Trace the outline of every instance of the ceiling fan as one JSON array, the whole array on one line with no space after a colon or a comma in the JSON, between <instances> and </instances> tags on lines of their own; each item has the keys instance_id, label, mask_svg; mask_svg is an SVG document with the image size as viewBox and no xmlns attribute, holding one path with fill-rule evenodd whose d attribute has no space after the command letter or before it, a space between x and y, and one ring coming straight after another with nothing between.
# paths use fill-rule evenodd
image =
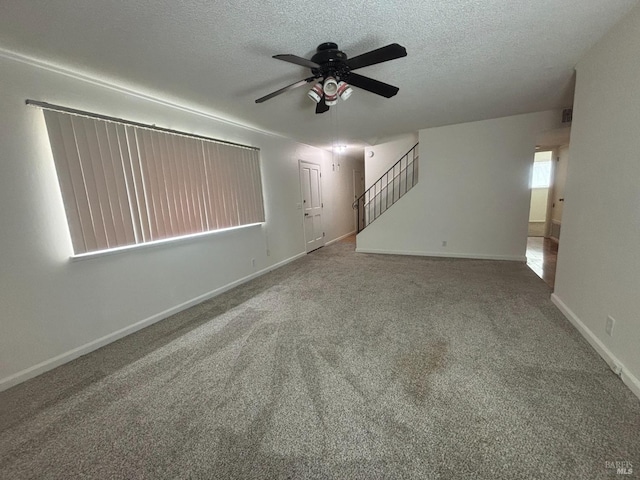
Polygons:
<instances>
[{"instance_id":1,"label":"ceiling fan","mask_svg":"<svg viewBox=\"0 0 640 480\"><path fill-rule=\"evenodd\" d=\"M330 106L336 104L338 98L345 100L352 94L351 86L357 87L384 97L389 98L397 94L400 89L386 83L352 72L357 69L407 56L406 49L399 44L394 43L349 59L345 53L339 50L337 44L332 42L327 42L319 45L315 54L309 59L290 54L273 55L273 58L310 68L313 75L255 100L256 103L261 103L285 92L316 81L308 95L316 104L316 114L324 113L329 110Z\"/></svg>"}]
</instances>

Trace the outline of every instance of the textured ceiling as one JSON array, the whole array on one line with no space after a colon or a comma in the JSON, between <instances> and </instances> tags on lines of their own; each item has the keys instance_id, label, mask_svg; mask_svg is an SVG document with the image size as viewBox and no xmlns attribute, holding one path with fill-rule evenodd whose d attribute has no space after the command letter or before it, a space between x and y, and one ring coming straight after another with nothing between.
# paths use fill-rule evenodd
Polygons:
<instances>
[{"instance_id":1,"label":"textured ceiling","mask_svg":"<svg viewBox=\"0 0 640 480\"><path fill-rule=\"evenodd\" d=\"M232 1L176 0L1 0L0 5L0 47L122 83L144 91L172 98L216 115L316 145L375 143L383 138L428 127L562 107L571 103L573 68L582 55L628 12L639 0L419 0L374 2L326 0L314 3L295 0ZM270 58L277 53L290 53L310 58L318 44L333 40L349 57L395 42L407 47L408 57L364 68L357 72L400 87L400 94L388 100L357 88L352 98L323 115L316 115L303 87L257 105L254 99L310 75L307 69Z\"/></svg>"}]
</instances>

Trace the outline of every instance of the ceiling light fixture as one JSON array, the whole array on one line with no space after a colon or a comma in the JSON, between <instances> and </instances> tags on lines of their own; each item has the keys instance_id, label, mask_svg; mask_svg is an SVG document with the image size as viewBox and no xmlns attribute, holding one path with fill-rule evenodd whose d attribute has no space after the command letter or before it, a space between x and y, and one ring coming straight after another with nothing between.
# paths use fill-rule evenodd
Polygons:
<instances>
[{"instance_id":1,"label":"ceiling light fixture","mask_svg":"<svg viewBox=\"0 0 640 480\"><path fill-rule=\"evenodd\" d=\"M346 100L352 95L353 91L353 90L350 86L350 85L343 81L338 82L337 94L342 100Z\"/></svg>"},{"instance_id":2,"label":"ceiling light fixture","mask_svg":"<svg viewBox=\"0 0 640 480\"><path fill-rule=\"evenodd\" d=\"M338 91L338 83L334 77L329 76L325 79L324 84L324 88L325 100L326 104L331 106L336 105L337 101Z\"/></svg>"},{"instance_id":3,"label":"ceiling light fixture","mask_svg":"<svg viewBox=\"0 0 640 480\"><path fill-rule=\"evenodd\" d=\"M346 145L334 145L333 147L333 151L338 153L342 153L346 151L347 147Z\"/></svg>"},{"instance_id":4,"label":"ceiling light fixture","mask_svg":"<svg viewBox=\"0 0 640 480\"><path fill-rule=\"evenodd\" d=\"M324 85L320 82L316 83L307 93L308 97L316 103L320 103L324 95L325 102L328 106L336 105L338 97L339 99L346 100L352 95L353 90L349 84L343 81L337 81L336 78L329 76L324 81Z\"/></svg>"},{"instance_id":5,"label":"ceiling light fixture","mask_svg":"<svg viewBox=\"0 0 640 480\"><path fill-rule=\"evenodd\" d=\"M323 94L323 90L322 83L318 82L309 90L308 94L309 98L315 102L315 103L319 103L322 98Z\"/></svg>"},{"instance_id":6,"label":"ceiling light fixture","mask_svg":"<svg viewBox=\"0 0 640 480\"><path fill-rule=\"evenodd\" d=\"M255 100L256 103L261 103L296 88L312 83L316 83L308 95L316 104L315 113L320 115L330 110L330 105L335 105L338 97L344 100L348 99L352 93L351 87L357 87L389 99L398 93L399 88L353 72L354 70L405 57L407 53L404 47L395 43L350 58L333 42L324 42L317 47L316 52L310 59L291 54L279 54L272 57L310 69L311 76L275 91ZM317 82L323 82L324 93L317 87Z\"/></svg>"}]
</instances>

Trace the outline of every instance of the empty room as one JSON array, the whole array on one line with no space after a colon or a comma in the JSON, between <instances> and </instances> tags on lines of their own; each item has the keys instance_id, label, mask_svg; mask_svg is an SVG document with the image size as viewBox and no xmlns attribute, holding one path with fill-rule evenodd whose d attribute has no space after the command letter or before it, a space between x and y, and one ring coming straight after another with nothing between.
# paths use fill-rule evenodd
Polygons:
<instances>
[{"instance_id":1,"label":"empty room","mask_svg":"<svg viewBox=\"0 0 640 480\"><path fill-rule=\"evenodd\" d=\"M637 478L640 467L640 62L640 2L636 0L453 1L264 3L214 1L6 0L0 3L0 473L2 479L476 479Z\"/></svg>"}]
</instances>

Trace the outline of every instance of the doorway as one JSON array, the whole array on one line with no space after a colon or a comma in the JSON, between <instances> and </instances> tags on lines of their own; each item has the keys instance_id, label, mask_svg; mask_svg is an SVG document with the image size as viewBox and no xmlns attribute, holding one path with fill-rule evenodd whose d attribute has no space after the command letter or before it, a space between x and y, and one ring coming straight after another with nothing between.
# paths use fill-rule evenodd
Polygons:
<instances>
[{"instance_id":1,"label":"doorway","mask_svg":"<svg viewBox=\"0 0 640 480\"><path fill-rule=\"evenodd\" d=\"M558 247L558 243L549 238L541 237L528 237L526 254L527 262L527 266L537 274L549 287L554 288L557 257Z\"/></svg>"},{"instance_id":2,"label":"doorway","mask_svg":"<svg viewBox=\"0 0 640 480\"><path fill-rule=\"evenodd\" d=\"M538 149L534 156L531 177L531 194L527 246L526 253L527 265L553 289L555 281L555 274L557 254L557 244L553 245L549 237L551 213L550 203L553 192L553 183L556 152L552 149L546 150Z\"/></svg>"},{"instance_id":3,"label":"doorway","mask_svg":"<svg viewBox=\"0 0 640 480\"><path fill-rule=\"evenodd\" d=\"M548 237L549 225L549 216L550 212L548 208L553 176L553 160L554 154L553 150L548 150L544 151L537 151L534 156L534 162L532 167L531 180L531 192L528 233L528 237Z\"/></svg>"},{"instance_id":4,"label":"doorway","mask_svg":"<svg viewBox=\"0 0 640 480\"><path fill-rule=\"evenodd\" d=\"M531 186L531 205L529 219L529 233L526 254L528 266L553 289L555 282L555 275L561 226L562 210L564 202L564 190L567 174L569 151L569 145L562 146L536 152L533 166Z\"/></svg>"},{"instance_id":5,"label":"doorway","mask_svg":"<svg viewBox=\"0 0 640 480\"><path fill-rule=\"evenodd\" d=\"M322 223L322 211L323 207L321 181L321 172L320 165L302 161L300 161L300 177L304 217L303 218L304 225L305 247L307 253L324 246L324 233Z\"/></svg>"}]
</instances>

